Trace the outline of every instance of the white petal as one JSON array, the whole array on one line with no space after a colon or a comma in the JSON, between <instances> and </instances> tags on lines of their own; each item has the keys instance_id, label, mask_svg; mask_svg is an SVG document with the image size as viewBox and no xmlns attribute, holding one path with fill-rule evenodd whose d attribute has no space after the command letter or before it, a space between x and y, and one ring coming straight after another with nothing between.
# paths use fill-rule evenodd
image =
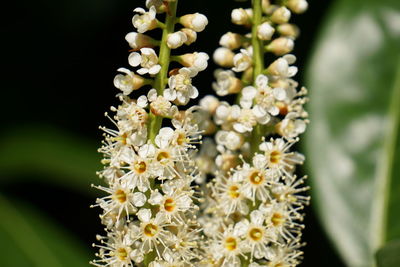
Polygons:
<instances>
[{"instance_id":1,"label":"white petal","mask_svg":"<svg viewBox=\"0 0 400 267\"><path fill-rule=\"evenodd\" d=\"M288 68L288 77L292 77L297 74L298 70L298 68L294 66L292 66Z\"/></svg>"},{"instance_id":2,"label":"white petal","mask_svg":"<svg viewBox=\"0 0 400 267\"><path fill-rule=\"evenodd\" d=\"M157 98L157 93L156 89L152 88L151 91L150 89L147 96L149 101L152 102L156 100Z\"/></svg>"},{"instance_id":3,"label":"white petal","mask_svg":"<svg viewBox=\"0 0 400 267\"><path fill-rule=\"evenodd\" d=\"M133 66L134 67L139 66L141 62L142 58L140 54L136 52L132 52L129 56L128 59L129 65Z\"/></svg>"},{"instance_id":4,"label":"white petal","mask_svg":"<svg viewBox=\"0 0 400 267\"><path fill-rule=\"evenodd\" d=\"M151 215L151 210L149 209L140 209L137 213L137 215L138 219L142 222L149 222L151 218L152 214Z\"/></svg>"},{"instance_id":5,"label":"white petal","mask_svg":"<svg viewBox=\"0 0 400 267\"><path fill-rule=\"evenodd\" d=\"M137 105L143 108L146 107L148 102L147 101L147 97L143 95L141 95L137 100Z\"/></svg>"},{"instance_id":6,"label":"white petal","mask_svg":"<svg viewBox=\"0 0 400 267\"><path fill-rule=\"evenodd\" d=\"M286 91L284 89L280 88L274 88L273 90L273 94L275 98L276 99L280 101L284 100L285 99L287 95L286 96Z\"/></svg>"},{"instance_id":7,"label":"white petal","mask_svg":"<svg viewBox=\"0 0 400 267\"><path fill-rule=\"evenodd\" d=\"M161 67L161 66L157 64L158 65L155 65L149 69L149 74L153 75L158 73L160 71Z\"/></svg>"},{"instance_id":8,"label":"white petal","mask_svg":"<svg viewBox=\"0 0 400 267\"><path fill-rule=\"evenodd\" d=\"M141 75L147 74L149 71L149 69L145 68L141 68L137 70L137 74L138 73Z\"/></svg>"},{"instance_id":9,"label":"white petal","mask_svg":"<svg viewBox=\"0 0 400 267\"><path fill-rule=\"evenodd\" d=\"M136 207L139 207L143 206L146 202L146 197L143 193L139 192L135 192L133 195L132 199L133 203Z\"/></svg>"},{"instance_id":10,"label":"white petal","mask_svg":"<svg viewBox=\"0 0 400 267\"><path fill-rule=\"evenodd\" d=\"M163 198L162 194L157 191L153 191L151 194L150 198L149 198L148 202L153 205L160 205L162 203L163 199Z\"/></svg>"},{"instance_id":11,"label":"white petal","mask_svg":"<svg viewBox=\"0 0 400 267\"><path fill-rule=\"evenodd\" d=\"M166 89L165 89L163 93L163 96L169 101L174 101L176 98L176 91L172 89L168 89L170 88Z\"/></svg>"},{"instance_id":12,"label":"white petal","mask_svg":"<svg viewBox=\"0 0 400 267\"><path fill-rule=\"evenodd\" d=\"M197 97L198 97L199 93L196 87L192 86L191 86L189 90L189 97L193 99Z\"/></svg>"},{"instance_id":13,"label":"white petal","mask_svg":"<svg viewBox=\"0 0 400 267\"><path fill-rule=\"evenodd\" d=\"M132 11L143 14L147 12L142 8L138 7L136 8Z\"/></svg>"},{"instance_id":14,"label":"white petal","mask_svg":"<svg viewBox=\"0 0 400 267\"><path fill-rule=\"evenodd\" d=\"M253 223L257 225L262 225L263 223L264 217L262 212L258 210L253 210L255 211L252 211L250 215L251 221Z\"/></svg>"}]
</instances>

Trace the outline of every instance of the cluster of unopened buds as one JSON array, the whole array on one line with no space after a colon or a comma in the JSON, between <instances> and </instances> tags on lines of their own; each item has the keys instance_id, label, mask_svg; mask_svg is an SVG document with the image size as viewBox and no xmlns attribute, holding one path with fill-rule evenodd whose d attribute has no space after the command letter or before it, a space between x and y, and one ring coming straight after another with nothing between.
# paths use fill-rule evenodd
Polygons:
<instances>
[{"instance_id":1,"label":"cluster of unopened buds","mask_svg":"<svg viewBox=\"0 0 400 267\"><path fill-rule=\"evenodd\" d=\"M213 57L215 62L226 69L215 70L216 81L212 85L218 96L236 95L236 104L231 104L209 95L200 100L200 105L181 109L200 94L191 79L207 68L208 54L198 52L172 56L170 51L197 41L197 33L203 31L208 23L206 16L197 13L176 17L178 0L146 0L146 9L136 7L132 22L136 31L127 34L125 38L131 48L128 60L131 69L119 68L113 84L121 91L117 96L121 102L118 107L112 107L113 116L105 115L114 123L115 129L101 127L105 138L99 151L103 154L104 169L98 173L106 185L95 187L105 192L107 196L97 199L96 205L102 208L101 220L106 228L106 234L98 237L98 243L93 245L98 248L97 259L92 261L92 265L121 267L136 266L165 267L179 266L222 267L252 266L285 267L297 266L301 260L302 210L310 198L301 194L308 189L303 185L305 177L298 178L295 173L296 165L303 164L304 156L291 150L308 123L303 105L307 101L305 88L298 89L298 83L292 78L297 72L294 55L290 54L300 30L289 22L292 13L303 13L307 8L306 0L286 0L280 1L252 0L252 8L232 10L232 22L252 31L244 34L228 32L221 37L220 44ZM156 40L146 32L162 30L162 40ZM133 96L137 91L146 90L146 94ZM202 141L202 135L214 135L214 139L206 138ZM181 67L171 69L170 62ZM212 180L206 185L206 178L211 176ZM165 18L163 23L156 17Z\"/></svg>"}]
</instances>

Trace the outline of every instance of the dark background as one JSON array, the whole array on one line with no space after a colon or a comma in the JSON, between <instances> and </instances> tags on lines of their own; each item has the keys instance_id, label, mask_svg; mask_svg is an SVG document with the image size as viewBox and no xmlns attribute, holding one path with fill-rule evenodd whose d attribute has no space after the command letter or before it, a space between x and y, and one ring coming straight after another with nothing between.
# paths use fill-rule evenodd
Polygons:
<instances>
[{"instance_id":1,"label":"dark background","mask_svg":"<svg viewBox=\"0 0 400 267\"><path fill-rule=\"evenodd\" d=\"M1 133L20 126L33 125L50 125L70 134L83 136L95 144L100 144L101 136L98 125L108 124L102 113L118 102L114 96L117 92L112 83L117 68L128 66L127 57L129 48L124 38L126 33L134 30L131 21L134 7L144 5L144 0L70 0L52 1L48 0L28 1L14 1L2 8L1 38L2 58L1 123ZM1 190L7 197L26 201L38 207L78 238L89 248L97 233L102 233L102 227L98 218L98 210L87 208L95 201L92 197L59 187L29 182L19 182L2 185ZM209 20L209 25L203 33L198 34L198 41L188 49L194 51L205 51L211 56L222 33L239 29L230 24L230 13L232 8L245 5L231 0L180 0L178 14L197 12L206 14ZM306 211L304 239L307 243L304 262L301 266L345 266L333 249L310 207ZM293 21L298 24L302 31L294 52L298 58L297 66L301 69L297 79L301 82L304 68L325 15L333 0L311 1L309 11L305 14L294 17ZM201 94L212 93L210 85L213 71L216 67L210 60L208 69L195 78L194 82ZM29 170L18 176L31 176L43 175ZM23 177L18 177L18 181L24 181Z\"/></svg>"}]
</instances>

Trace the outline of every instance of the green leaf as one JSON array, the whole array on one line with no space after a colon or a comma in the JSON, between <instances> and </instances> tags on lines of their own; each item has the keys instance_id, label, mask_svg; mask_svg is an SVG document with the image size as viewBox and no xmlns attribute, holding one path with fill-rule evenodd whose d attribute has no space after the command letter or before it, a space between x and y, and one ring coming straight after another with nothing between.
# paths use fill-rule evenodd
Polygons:
<instances>
[{"instance_id":1,"label":"green leaf","mask_svg":"<svg viewBox=\"0 0 400 267\"><path fill-rule=\"evenodd\" d=\"M0 222L0 246L2 250L0 261L0 266L15 267L27 266L48 267L68 267L72 266L77 267L89 266L88 262L90 257L90 252L69 234L65 232L58 226L47 219L28 205L12 202L0 194L0 214L2 214Z\"/></svg>"},{"instance_id":2,"label":"green leaf","mask_svg":"<svg viewBox=\"0 0 400 267\"><path fill-rule=\"evenodd\" d=\"M395 240L388 243L382 248L378 251L376 255L378 266L379 267L389 267L400 266L400 238L399 240Z\"/></svg>"},{"instance_id":3,"label":"green leaf","mask_svg":"<svg viewBox=\"0 0 400 267\"><path fill-rule=\"evenodd\" d=\"M400 138L399 134L400 98L400 1L396 0L351 0L338 0L332 8L314 49L306 75L307 84L310 90L310 103L308 107L311 122L306 135L306 148L310 178L312 185L313 202L325 228L338 250L349 266L356 267L373 266L375 252L388 241L400 237Z\"/></svg>"},{"instance_id":4,"label":"green leaf","mask_svg":"<svg viewBox=\"0 0 400 267\"><path fill-rule=\"evenodd\" d=\"M41 125L39 126L29 126L7 131L0 138L0 170L1 174L0 183L4 183L15 182L15 178L24 173L27 178L46 179L44 182L72 188L77 191L86 194L96 194L97 190L90 189L90 184L102 182L97 177L95 172L101 169L100 160L100 156L97 152L96 144L94 142L87 140L48 126Z\"/></svg>"}]
</instances>

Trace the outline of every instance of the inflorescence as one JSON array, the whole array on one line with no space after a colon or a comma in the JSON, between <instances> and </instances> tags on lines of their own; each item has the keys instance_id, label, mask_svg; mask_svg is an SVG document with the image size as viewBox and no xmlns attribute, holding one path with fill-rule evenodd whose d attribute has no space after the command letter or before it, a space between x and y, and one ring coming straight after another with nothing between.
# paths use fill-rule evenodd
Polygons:
<instances>
[{"instance_id":1,"label":"inflorescence","mask_svg":"<svg viewBox=\"0 0 400 267\"><path fill-rule=\"evenodd\" d=\"M197 107L191 107L185 110L179 108L198 96L198 90L192 84L192 79L207 67L208 54L195 52L181 55L171 55L171 50L195 42L198 32L202 32L209 21L204 15L197 13L176 17L177 1L149 1L145 2L148 9L136 8L132 20L133 25L137 31L128 33L125 38L131 48L128 59L129 65L136 69L119 68L113 84L121 91L117 96L121 102L118 107L111 107L114 116L107 115L114 125L114 129L100 127L105 132L103 144L99 150L104 156L102 162L105 166L98 174L105 181L106 186L93 186L105 192L106 196L97 199L96 205L104 209L100 217L106 228L106 236L98 236L98 244L93 245L98 248L97 259L90 262L96 266L114 266L118 267L139 266L193 266L201 259L198 250L201 229L197 221L198 203L199 195L192 182L198 178L199 174L193 159L193 152L201 141L201 132L197 125ZM146 33L153 30L162 30L161 42ZM133 98L133 91L148 87L148 94ZM170 69L171 61L182 67ZM164 22L159 21L157 17L165 18ZM174 29L180 24L179 30Z\"/></svg>"},{"instance_id":2,"label":"inflorescence","mask_svg":"<svg viewBox=\"0 0 400 267\"><path fill-rule=\"evenodd\" d=\"M200 221L206 237L203 242L205 266L239 267L244 266L293 267L300 263L302 252L301 234L303 217L302 210L309 201L309 197L301 194L309 188L303 185L306 177L298 178L295 173L295 166L303 163L304 155L290 150L299 139L299 135L305 131L307 120L307 112L302 108L306 101L307 90L303 87L298 90L298 84L293 78L297 72L297 67L293 66L297 58L290 53L294 47L294 41L299 33L298 27L288 22L293 13L302 13L307 9L306 0L286 0L280 1L252 0L252 8L240 8L232 10L231 17L233 24L241 25L250 32L243 34L229 32L223 35L220 40L221 47L217 49L212 57L217 64L228 69L216 69L215 74L216 80L213 84L213 88L218 96L236 95L235 105L210 95L201 100L201 106L208 111L216 125L208 127L217 130L215 136L217 156L213 168L208 167L214 174L214 178L207 186L207 196L203 208L203 214Z\"/></svg>"}]
</instances>

